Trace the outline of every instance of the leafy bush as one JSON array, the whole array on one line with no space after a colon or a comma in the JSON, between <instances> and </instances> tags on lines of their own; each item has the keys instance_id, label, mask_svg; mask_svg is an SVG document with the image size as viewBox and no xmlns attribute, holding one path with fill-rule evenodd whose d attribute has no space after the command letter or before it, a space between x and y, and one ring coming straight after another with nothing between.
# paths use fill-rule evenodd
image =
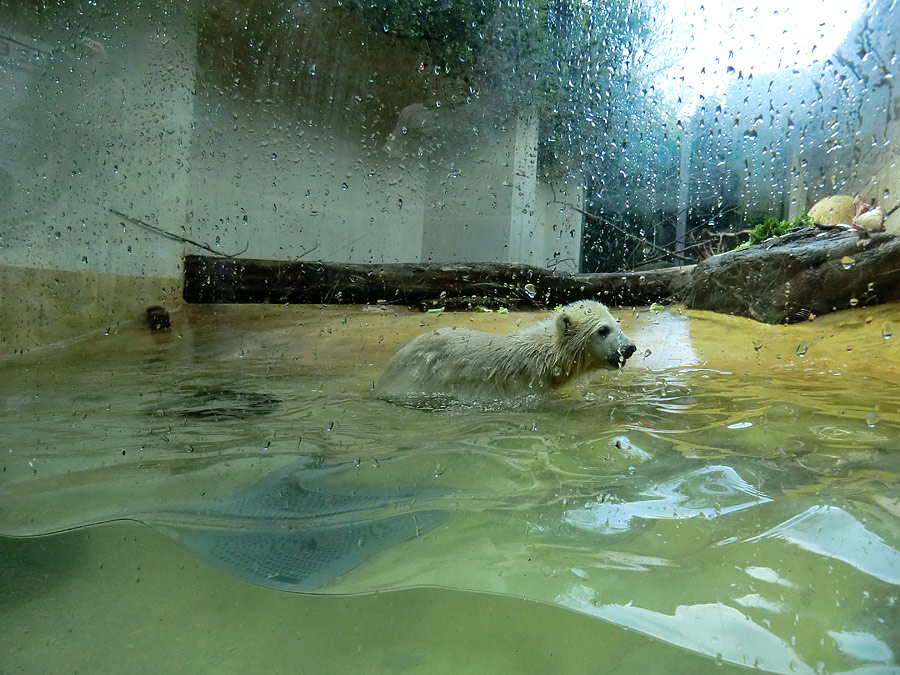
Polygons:
<instances>
[{"instance_id":1,"label":"leafy bush","mask_svg":"<svg viewBox=\"0 0 900 675\"><path fill-rule=\"evenodd\" d=\"M740 250L759 243L770 238L780 236L795 228L805 226L810 226L813 224L805 214L796 218L792 221L786 221L775 218L769 218L758 224L750 231L749 240L741 245L737 246L735 250Z\"/></svg>"}]
</instances>

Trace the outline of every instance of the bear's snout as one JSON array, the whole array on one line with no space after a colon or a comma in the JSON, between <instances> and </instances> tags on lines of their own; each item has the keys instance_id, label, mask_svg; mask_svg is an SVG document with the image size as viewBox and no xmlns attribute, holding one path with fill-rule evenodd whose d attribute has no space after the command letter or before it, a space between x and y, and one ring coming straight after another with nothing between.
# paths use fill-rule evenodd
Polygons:
<instances>
[{"instance_id":1,"label":"bear's snout","mask_svg":"<svg viewBox=\"0 0 900 675\"><path fill-rule=\"evenodd\" d=\"M614 368L621 368L629 358L633 355L636 350L636 346L629 341L628 342L609 355L608 360L610 366Z\"/></svg>"}]
</instances>

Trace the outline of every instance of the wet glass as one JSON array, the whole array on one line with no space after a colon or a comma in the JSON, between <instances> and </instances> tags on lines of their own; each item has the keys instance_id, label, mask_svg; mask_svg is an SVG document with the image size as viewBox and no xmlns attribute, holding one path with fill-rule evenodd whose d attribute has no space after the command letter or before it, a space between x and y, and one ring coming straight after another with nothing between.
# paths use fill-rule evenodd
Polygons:
<instances>
[{"instance_id":1,"label":"wet glass","mask_svg":"<svg viewBox=\"0 0 900 675\"><path fill-rule=\"evenodd\" d=\"M379 377L401 344L429 330L457 327L507 335L527 328L550 312L505 307L507 288L473 288L469 305L402 308L390 294L349 306L336 286L321 305L195 304L183 300L184 255L352 265L522 263L562 273L641 272L706 261L755 237L763 243L828 197L827 224L854 231L862 243L834 263L838 274L870 274L873 286L886 270L868 268L866 212L896 233L898 7L887 1L730 5L654 2L335 2L35 3L0 0L0 549L0 650L9 671L270 672L304 661L322 670L505 670L658 672L660 662L687 669L752 667L771 672L833 672L897 668L900 568L900 364L894 332L900 308L864 291L838 311L785 326L690 309L664 298L650 306L610 308L637 348L624 367L588 375L551 394L522 402L429 399L402 406L377 398ZM540 286L519 278L522 298L544 302ZM288 267L260 284L291 283ZM235 280L211 275L204 283L226 287Z\"/></svg>"}]
</instances>

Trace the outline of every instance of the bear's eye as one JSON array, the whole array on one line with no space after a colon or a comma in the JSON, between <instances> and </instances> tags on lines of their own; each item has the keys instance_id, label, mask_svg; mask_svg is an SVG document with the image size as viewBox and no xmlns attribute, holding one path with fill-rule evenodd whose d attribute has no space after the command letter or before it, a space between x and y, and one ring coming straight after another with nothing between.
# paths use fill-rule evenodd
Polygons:
<instances>
[{"instance_id":1,"label":"bear's eye","mask_svg":"<svg viewBox=\"0 0 900 675\"><path fill-rule=\"evenodd\" d=\"M601 337L604 337L608 335L611 329L607 326L601 326L597 331L597 335Z\"/></svg>"}]
</instances>

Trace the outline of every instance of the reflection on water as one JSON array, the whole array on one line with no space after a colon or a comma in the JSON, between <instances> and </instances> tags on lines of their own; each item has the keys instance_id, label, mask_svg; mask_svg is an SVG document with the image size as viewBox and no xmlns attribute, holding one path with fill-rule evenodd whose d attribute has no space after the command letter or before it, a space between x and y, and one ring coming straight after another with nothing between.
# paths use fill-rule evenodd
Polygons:
<instances>
[{"instance_id":1,"label":"reflection on water","mask_svg":"<svg viewBox=\"0 0 900 675\"><path fill-rule=\"evenodd\" d=\"M528 315L428 315L343 308L225 307L189 310L165 336L131 331L0 363L0 423L4 429L0 500L0 532L23 537L126 518L144 523L105 525L40 539L0 540L0 552L13 558L17 591L0 600L0 624L22 670L45 650L43 636L57 629L65 602L77 605L101 622L109 600L78 562L102 556L101 569L118 566L123 538L150 542L131 554L140 568L157 570L174 556L172 545L151 537L147 524L181 542L212 566L183 551L177 557L213 595L222 588L283 617L311 601L225 577L215 566L263 586L337 594L435 586L523 597L604 620L577 625L585 645L566 647L572 670L611 623L645 636L635 654L676 645L712 660L778 672L835 672L897 664L900 641L900 490L900 355L879 330L885 320L900 318L900 308L883 308L872 318L849 314L794 327L773 327L702 313L623 314L623 327L639 346L627 367L566 390L533 411L415 410L372 399L368 390L397 346L412 335L453 323L505 333L536 318ZM574 619L530 622L550 610L538 603L515 605L524 620L518 637L533 641L535 631L568 645ZM174 602L172 588L146 582L118 588L134 606ZM395 596L390 611L402 612L435 592L422 590ZM456 622L470 626L475 596L462 596ZM325 572L303 586L291 572L304 566ZM97 666L90 648L78 651L82 670ZM264 641L270 628L262 621L246 629ZM56 651L57 665L72 663L73 647ZM359 599L377 624L391 618ZM186 614L214 622L209 611L185 606ZM689 670L694 657L676 650L674 658ZM93 640L110 642L101 629Z\"/></svg>"},{"instance_id":2,"label":"reflection on water","mask_svg":"<svg viewBox=\"0 0 900 675\"><path fill-rule=\"evenodd\" d=\"M560 603L674 644L687 645L703 654L765 671L811 673L816 672L804 663L792 647L761 626L749 621L741 611L721 603L678 606L671 615L629 605L599 605L584 596L584 589L577 590L559 599Z\"/></svg>"},{"instance_id":3,"label":"reflection on water","mask_svg":"<svg viewBox=\"0 0 900 675\"><path fill-rule=\"evenodd\" d=\"M814 553L842 561L863 572L888 583L900 586L900 551L888 545L878 536L869 531L854 517L840 507L816 505L762 534L748 540L752 542L765 537L774 537L782 539Z\"/></svg>"},{"instance_id":4,"label":"reflection on water","mask_svg":"<svg viewBox=\"0 0 900 675\"><path fill-rule=\"evenodd\" d=\"M628 530L634 518L655 519L680 519L700 517L708 519L748 508L771 500L745 481L730 467L713 465L687 474L652 487L643 493L652 499L629 501L605 501L567 512L564 517L565 523L607 534Z\"/></svg>"}]
</instances>

